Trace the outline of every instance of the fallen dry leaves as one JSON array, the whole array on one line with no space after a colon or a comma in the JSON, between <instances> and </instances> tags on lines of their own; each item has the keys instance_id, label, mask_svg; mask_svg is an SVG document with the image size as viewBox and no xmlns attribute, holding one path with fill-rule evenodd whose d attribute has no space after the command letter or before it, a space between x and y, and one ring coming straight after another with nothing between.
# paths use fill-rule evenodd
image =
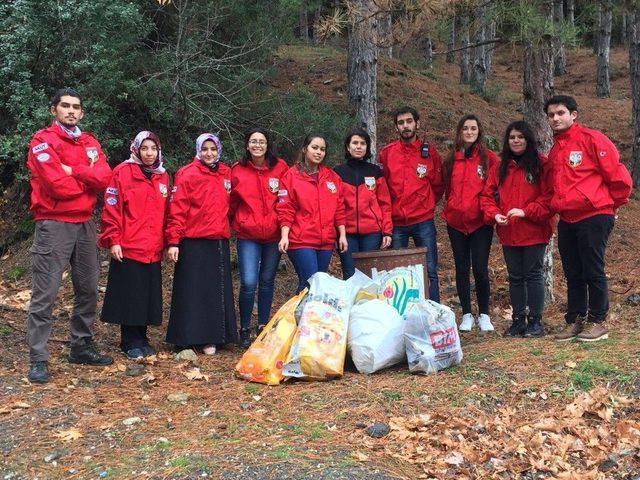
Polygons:
<instances>
[{"instance_id":1,"label":"fallen dry leaves","mask_svg":"<svg viewBox=\"0 0 640 480\"><path fill-rule=\"evenodd\" d=\"M70 429L68 430L61 430L55 433L54 436L66 442L74 441L78 439L83 437L83 434L79 430L75 429Z\"/></svg>"},{"instance_id":2,"label":"fallen dry leaves","mask_svg":"<svg viewBox=\"0 0 640 480\"><path fill-rule=\"evenodd\" d=\"M463 474L471 478L488 478L503 472L543 472L559 479L601 480L608 477L598 467L613 454L619 461L640 462L640 423L637 419L625 418L625 409L637 413L638 402L619 396L613 396L604 386L578 396L568 405L551 409L531 424L523 413L507 407L488 413L475 407L469 407L456 411L450 410L406 417L393 417L390 422L391 434L383 440L385 453L402 461L421 465L426 478L447 478ZM365 438L359 440L372 450L381 450L380 441ZM365 453L359 452L358 457L364 458Z\"/></svg>"}]
</instances>

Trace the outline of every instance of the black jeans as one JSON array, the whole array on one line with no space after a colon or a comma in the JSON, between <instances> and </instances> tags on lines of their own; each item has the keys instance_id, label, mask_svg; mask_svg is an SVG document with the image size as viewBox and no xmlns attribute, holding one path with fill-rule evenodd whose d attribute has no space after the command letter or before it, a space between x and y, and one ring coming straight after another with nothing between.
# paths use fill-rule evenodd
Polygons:
<instances>
[{"instance_id":1,"label":"black jeans","mask_svg":"<svg viewBox=\"0 0 640 480\"><path fill-rule=\"evenodd\" d=\"M121 339L120 346L121 350L125 352L133 348L141 348L149 344L149 341L147 335L147 326L140 326L120 325L121 333Z\"/></svg>"},{"instance_id":2,"label":"black jeans","mask_svg":"<svg viewBox=\"0 0 640 480\"><path fill-rule=\"evenodd\" d=\"M547 244L539 244L529 246L503 246L503 251L509 278L509 289L514 318L524 316L526 312L526 307L529 306L529 316L541 318L544 306L543 260Z\"/></svg>"},{"instance_id":3,"label":"black jeans","mask_svg":"<svg viewBox=\"0 0 640 480\"><path fill-rule=\"evenodd\" d=\"M493 235L493 227L486 225L467 235L447 225L447 227L454 258L456 274L456 288L462 308L464 314L471 313L470 272L472 267L475 281L475 287L479 313L488 315L490 288L488 274L488 262Z\"/></svg>"},{"instance_id":4,"label":"black jeans","mask_svg":"<svg viewBox=\"0 0 640 480\"><path fill-rule=\"evenodd\" d=\"M558 225L558 245L565 277L567 282L567 313L565 318L568 323L574 323L578 315L583 316L589 313L589 321L600 322L605 320L609 308L608 287L605 272L605 250L609 236L614 224L614 217L610 215L597 215L575 223L560 221Z\"/></svg>"}]
</instances>

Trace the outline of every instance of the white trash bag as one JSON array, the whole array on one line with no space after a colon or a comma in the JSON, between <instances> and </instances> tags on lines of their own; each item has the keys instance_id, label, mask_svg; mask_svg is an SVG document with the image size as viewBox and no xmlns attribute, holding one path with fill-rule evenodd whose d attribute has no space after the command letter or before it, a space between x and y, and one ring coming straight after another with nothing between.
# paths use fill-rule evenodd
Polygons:
<instances>
[{"instance_id":1,"label":"white trash bag","mask_svg":"<svg viewBox=\"0 0 640 480\"><path fill-rule=\"evenodd\" d=\"M410 306L406 314L404 338L409 369L412 373L433 373L461 363L463 355L454 312L450 308L430 300L422 300Z\"/></svg>"},{"instance_id":2,"label":"white trash bag","mask_svg":"<svg viewBox=\"0 0 640 480\"><path fill-rule=\"evenodd\" d=\"M371 300L364 300L352 307L349 318L348 341L348 346L351 357L357 369L361 373L370 374L401 362L405 359L404 326L404 320L394 307L379 298Z\"/></svg>"}]
</instances>

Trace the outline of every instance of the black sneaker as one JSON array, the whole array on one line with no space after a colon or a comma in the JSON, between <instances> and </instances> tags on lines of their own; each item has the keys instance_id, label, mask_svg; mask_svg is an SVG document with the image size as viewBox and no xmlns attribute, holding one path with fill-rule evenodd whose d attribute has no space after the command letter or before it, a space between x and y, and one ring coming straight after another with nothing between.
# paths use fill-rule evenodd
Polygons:
<instances>
[{"instance_id":1,"label":"black sneaker","mask_svg":"<svg viewBox=\"0 0 640 480\"><path fill-rule=\"evenodd\" d=\"M88 339L82 344L72 346L68 357L68 361L75 364L98 365L104 366L105 365L109 365L113 363L113 359L106 355L101 355L96 349L95 345L91 339Z\"/></svg>"},{"instance_id":2,"label":"black sneaker","mask_svg":"<svg viewBox=\"0 0 640 480\"><path fill-rule=\"evenodd\" d=\"M28 375L28 380L32 383L41 383L39 384L47 383L49 379L48 366L47 361L35 361L31 363Z\"/></svg>"},{"instance_id":3,"label":"black sneaker","mask_svg":"<svg viewBox=\"0 0 640 480\"><path fill-rule=\"evenodd\" d=\"M152 356L157 354L157 352L151 345L147 344L143 346L142 346L141 350L142 349L144 357Z\"/></svg>"},{"instance_id":4,"label":"black sneaker","mask_svg":"<svg viewBox=\"0 0 640 480\"><path fill-rule=\"evenodd\" d=\"M143 358L145 356L142 348L135 347L130 349L125 352L126 357L131 360L139 360Z\"/></svg>"},{"instance_id":5,"label":"black sneaker","mask_svg":"<svg viewBox=\"0 0 640 480\"><path fill-rule=\"evenodd\" d=\"M256 336L259 336L263 331L266 326L266 324L264 325L258 325L257 327Z\"/></svg>"},{"instance_id":6,"label":"black sneaker","mask_svg":"<svg viewBox=\"0 0 640 480\"><path fill-rule=\"evenodd\" d=\"M249 348L251 344L250 333L250 332L249 328L242 328L240 331L240 344L241 348Z\"/></svg>"},{"instance_id":7,"label":"black sneaker","mask_svg":"<svg viewBox=\"0 0 640 480\"><path fill-rule=\"evenodd\" d=\"M544 329L541 317L530 317L528 323L524 336L529 338L532 337L540 337L544 335Z\"/></svg>"},{"instance_id":8,"label":"black sneaker","mask_svg":"<svg viewBox=\"0 0 640 480\"><path fill-rule=\"evenodd\" d=\"M513 317L512 323L508 330L504 333L506 337L520 337L525 335L525 331L527 330L527 325L526 318L523 314L523 316Z\"/></svg>"}]
</instances>

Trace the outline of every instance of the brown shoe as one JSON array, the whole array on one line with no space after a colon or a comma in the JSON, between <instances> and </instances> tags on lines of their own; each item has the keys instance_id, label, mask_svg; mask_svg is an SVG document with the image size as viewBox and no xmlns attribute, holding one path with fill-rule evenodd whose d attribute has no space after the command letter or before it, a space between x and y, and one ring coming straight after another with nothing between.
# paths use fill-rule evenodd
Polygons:
<instances>
[{"instance_id":1,"label":"brown shoe","mask_svg":"<svg viewBox=\"0 0 640 480\"><path fill-rule=\"evenodd\" d=\"M561 342L569 341L577 337L582 331L582 321L578 318L574 323L570 323L566 325L565 329L555 335L554 337L556 341Z\"/></svg>"},{"instance_id":2,"label":"brown shoe","mask_svg":"<svg viewBox=\"0 0 640 480\"><path fill-rule=\"evenodd\" d=\"M606 339L608 338L608 330L603 324L599 323L593 323L589 322L585 327L583 331L577 335L577 340L584 342L593 342Z\"/></svg>"}]
</instances>

